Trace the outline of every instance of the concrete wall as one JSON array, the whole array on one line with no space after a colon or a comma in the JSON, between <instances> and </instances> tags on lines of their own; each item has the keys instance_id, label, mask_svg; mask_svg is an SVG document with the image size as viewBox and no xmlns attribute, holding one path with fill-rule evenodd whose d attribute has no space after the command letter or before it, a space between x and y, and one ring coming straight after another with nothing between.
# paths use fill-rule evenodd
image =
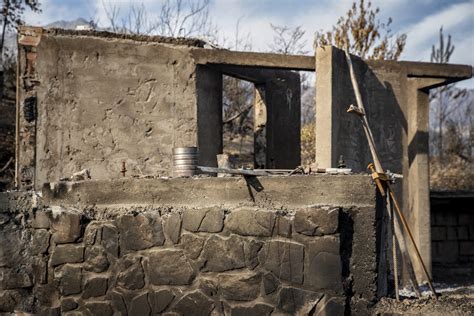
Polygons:
<instances>
[{"instance_id":1,"label":"concrete wall","mask_svg":"<svg viewBox=\"0 0 474 316\"><path fill-rule=\"evenodd\" d=\"M106 315L146 315L167 312L189 315L247 315L294 314L341 315L345 311L363 315L367 312L367 305L375 300L377 279L377 258L375 193L366 176L297 176L289 178L255 178L247 183L241 178L146 180L109 181L110 187L95 181L74 183L69 185L47 184L43 190L44 199L25 193L0 194L1 238L10 242L1 244L0 259L1 278L0 310L6 312L15 310L44 314L54 312L69 315L69 311Z\"/></svg>"},{"instance_id":2,"label":"concrete wall","mask_svg":"<svg viewBox=\"0 0 474 316\"><path fill-rule=\"evenodd\" d=\"M24 101L29 95L37 98L37 120L27 123L22 115L20 119L22 129L20 136L22 147L20 154L20 183L28 184L28 178L33 175L35 186L40 187L43 182L56 181L61 177L69 175L84 168L89 168L94 179L112 179L120 176L121 162L126 161L126 167L131 174L155 174L168 175L171 169L171 151L173 147L197 145L197 137L195 65L189 56L187 46L153 42L144 42L137 40L98 36L79 36L66 33L43 33L37 46L23 45L19 58L22 73L28 70L33 79L21 85L20 106L24 108ZM21 172L33 165L37 166L35 171ZM27 56L33 55L35 61L29 62ZM26 128L31 125L30 131Z\"/></svg>"}]
</instances>

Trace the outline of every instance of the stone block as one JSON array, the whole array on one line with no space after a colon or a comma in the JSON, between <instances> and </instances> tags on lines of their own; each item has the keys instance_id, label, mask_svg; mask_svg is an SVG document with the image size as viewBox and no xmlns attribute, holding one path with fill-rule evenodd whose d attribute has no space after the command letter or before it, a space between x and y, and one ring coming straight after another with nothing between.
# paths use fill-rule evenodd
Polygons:
<instances>
[{"instance_id":1,"label":"stone block","mask_svg":"<svg viewBox=\"0 0 474 316\"><path fill-rule=\"evenodd\" d=\"M202 256L205 261L205 266L203 267L203 271L219 272L242 268L246 266L244 248L245 241L240 236L232 235L228 238L223 238L217 235L211 235L205 243Z\"/></svg>"},{"instance_id":2,"label":"stone block","mask_svg":"<svg viewBox=\"0 0 474 316\"><path fill-rule=\"evenodd\" d=\"M84 236L83 240L85 245L88 246L94 245L97 243L95 242L100 242L102 231L101 223L97 221L93 221L87 225L84 232Z\"/></svg>"},{"instance_id":3,"label":"stone block","mask_svg":"<svg viewBox=\"0 0 474 316\"><path fill-rule=\"evenodd\" d=\"M185 255L184 251L179 249L161 249L157 250L152 250L147 253L147 257L144 258L144 263L145 273L148 277L151 284L158 285L187 285L191 283L195 276L195 272L189 261Z\"/></svg>"},{"instance_id":4,"label":"stone block","mask_svg":"<svg viewBox=\"0 0 474 316\"><path fill-rule=\"evenodd\" d=\"M118 315L128 315L126 304L123 296L121 292L116 289L113 289L107 293L107 299L110 300L114 313Z\"/></svg>"},{"instance_id":5,"label":"stone block","mask_svg":"<svg viewBox=\"0 0 474 316\"><path fill-rule=\"evenodd\" d=\"M160 217L156 215L146 214L139 214L135 216L130 214L120 216L117 220L117 227L119 228L120 240L120 250L124 253L132 251L147 249L154 246L161 246L165 241Z\"/></svg>"},{"instance_id":6,"label":"stone block","mask_svg":"<svg viewBox=\"0 0 474 316\"><path fill-rule=\"evenodd\" d=\"M62 245L57 245L54 249L51 256L51 265L54 266L60 265L66 263L78 263L83 262L84 258L84 246L80 245L72 244L66 244Z\"/></svg>"},{"instance_id":7,"label":"stone block","mask_svg":"<svg viewBox=\"0 0 474 316\"><path fill-rule=\"evenodd\" d=\"M341 259L339 253L339 241L332 237L325 237L309 243L306 247L304 285L315 290L323 289L338 292L342 291L342 274Z\"/></svg>"},{"instance_id":8,"label":"stone block","mask_svg":"<svg viewBox=\"0 0 474 316\"><path fill-rule=\"evenodd\" d=\"M230 313L231 316L267 316L271 314L273 312L274 308L271 306L266 304L258 303L252 306L235 306L231 308L231 312Z\"/></svg>"},{"instance_id":9,"label":"stone block","mask_svg":"<svg viewBox=\"0 0 474 316\"><path fill-rule=\"evenodd\" d=\"M129 311L129 315L150 315L151 311L151 309L148 300L148 294L146 291L145 293L139 294L132 299L130 303Z\"/></svg>"},{"instance_id":10,"label":"stone block","mask_svg":"<svg viewBox=\"0 0 474 316\"><path fill-rule=\"evenodd\" d=\"M253 269L258 265L258 254L261 249L263 245L263 241L253 240L249 240L245 242L244 247L245 256L246 264L248 268Z\"/></svg>"},{"instance_id":11,"label":"stone block","mask_svg":"<svg viewBox=\"0 0 474 316\"><path fill-rule=\"evenodd\" d=\"M32 233L31 250L31 254L34 255L38 255L46 253L48 250L50 242L50 233L45 229L35 229Z\"/></svg>"},{"instance_id":12,"label":"stone block","mask_svg":"<svg viewBox=\"0 0 474 316\"><path fill-rule=\"evenodd\" d=\"M265 273L263 276L263 289L265 294L267 295L272 293L276 291L280 285L282 283L271 273Z\"/></svg>"},{"instance_id":13,"label":"stone block","mask_svg":"<svg viewBox=\"0 0 474 316\"><path fill-rule=\"evenodd\" d=\"M77 308L78 306L78 304L76 300L72 298L62 298L60 303L61 313L64 313L68 311L71 311Z\"/></svg>"},{"instance_id":14,"label":"stone block","mask_svg":"<svg viewBox=\"0 0 474 316\"><path fill-rule=\"evenodd\" d=\"M261 267L275 274L280 279L300 284L303 282L303 269L304 249L303 245L294 242L272 240L265 243L259 254L259 260Z\"/></svg>"},{"instance_id":15,"label":"stone block","mask_svg":"<svg viewBox=\"0 0 474 316\"><path fill-rule=\"evenodd\" d=\"M188 315L192 314L205 316L206 315L210 315L211 311L214 309L215 305L212 300L211 300L202 293L197 290L183 296L176 304L172 310L176 312L180 315Z\"/></svg>"},{"instance_id":16,"label":"stone block","mask_svg":"<svg viewBox=\"0 0 474 316\"><path fill-rule=\"evenodd\" d=\"M301 209L297 210L295 214L294 223L293 227L296 232L306 235L311 236L319 236L337 233L339 218L339 208L329 207L308 207L310 208Z\"/></svg>"},{"instance_id":17,"label":"stone block","mask_svg":"<svg viewBox=\"0 0 474 316\"><path fill-rule=\"evenodd\" d=\"M243 301L251 301L255 299L259 296L261 284L261 274L248 271L244 272L243 271L239 271L235 273L222 273L218 275L218 284L220 293L222 297L228 300Z\"/></svg>"},{"instance_id":18,"label":"stone block","mask_svg":"<svg viewBox=\"0 0 474 316\"><path fill-rule=\"evenodd\" d=\"M107 270L109 266L109 262L104 248L100 246L90 246L85 249L85 253L84 270L99 273L103 272Z\"/></svg>"},{"instance_id":19,"label":"stone block","mask_svg":"<svg viewBox=\"0 0 474 316\"><path fill-rule=\"evenodd\" d=\"M173 244L177 244L179 241L180 236L181 232L181 215L178 213L172 213L162 217L163 221L164 231L166 238L172 242Z\"/></svg>"},{"instance_id":20,"label":"stone block","mask_svg":"<svg viewBox=\"0 0 474 316\"><path fill-rule=\"evenodd\" d=\"M120 262L119 265L119 272L117 278L117 284L122 287L131 290L135 290L143 288L145 284L145 276L144 271L142 265L142 256L132 255L133 254L125 256Z\"/></svg>"},{"instance_id":21,"label":"stone block","mask_svg":"<svg viewBox=\"0 0 474 316\"><path fill-rule=\"evenodd\" d=\"M183 249L185 252L188 258L193 259L197 259L201 253L202 251L205 239L202 237L192 234L183 234L181 237L181 241L179 247Z\"/></svg>"},{"instance_id":22,"label":"stone block","mask_svg":"<svg viewBox=\"0 0 474 316\"><path fill-rule=\"evenodd\" d=\"M293 314L298 315L309 315L311 311L322 296L322 293L313 292L297 288L287 287L283 287L279 294L278 306L282 311Z\"/></svg>"},{"instance_id":23,"label":"stone block","mask_svg":"<svg viewBox=\"0 0 474 316\"><path fill-rule=\"evenodd\" d=\"M55 269L54 278L59 281L59 288L62 295L68 295L80 293L82 289L82 271L81 267L74 266L66 264L59 269Z\"/></svg>"},{"instance_id":24,"label":"stone block","mask_svg":"<svg viewBox=\"0 0 474 316\"><path fill-rule=\"evenodd\" d=\"M51 212L47 210L40 209L35 212L33 212L31 220L31 227L37 229L49 229L50 227Z\"/></svg>"},{"instance_id":25,"label":"stone block","mask_svg":"<svg viewBox=\"0 0 474 316\"><path fill-rule=\"evenodd\" d=\"M104 248L106 252L110 255L114 257L118 257L119 253L119 240L118 231L116 227L112 225L104 225L102 228L102 233L101 244Z\"/></svg>"},{"instance_id":26,"label":"stone block","mask_svg":"<svg viewBox=\"0 0 474 316\"><path fill-rule=\"evenodd\" d=\"M81 235L81 231L82 227L81 224L82 216L80 213L72 211L67 211L61 208L57 210L53 209L51 227L53 234L53 239L56 244L67 243L71 243L76 241Z\"/></svg>"},{"instance_id":27,"label":"stone block","mask_svg":"<svg viewBox=\"0 0 474 316\"><path fill-rule=\"evenodd\" d=\"M113 316L113 312L109 302L88 302L85 304L85 308L93 315L109 316Z\"/></svg>"},{"instance_id":28,"label":"stone block","mask_svg":"<svg viewBox=\"0 0 474 316\"><path fill-rule=\"evenodd\" d=\"M0 311L5 312L13 312L16 308L17 306L23 302L24 298L24 294L19 290L1 290L0 293ZM5 313L5 315L10 315L9 313Z\"/></svg>"},{"instance_id":29,"label":"stone block","mask_svg":"<svg viewBox=\"0 0 474 316\"><path fill-rule=\"evenodd\" d=\"M183 228L188 231L193 232L203 232L216 233L222 231L223 227L224 219L225 215L223 210L219 208L205 208L203 209L193 209L185 210L183 214Z\"/></svg>"},{"instance_id":30,"label":"stone block","mask_svg":"<svg viewBox=\"0 0 474 316\"><path fill-rule=\"evenodd\" d=\"M460 252L458 252L462 255L474 255L474 241L461 241L460 244Z\"/></svg>"},{"instance_id":31,"label":"stone block","mask_svg":"<svg viewBox=\"0 0 474 316\"><path fill-rule=\"evenodd\" d=\"M467 226L461 226L457 227L457 234L458 240L468 240L469 238L469 231Z\"/></svg>"},{"instance_id":32,"label":"stone block","mask_svg":"<svg viewBox=\"0 0 474 316\"><path fill-rule=\"evenodd\" d=\"M431 229L431 235L432 241L442 241L446 240L446 235L447 237L446 230L447 230L446 227L442 226L432 226Z\"/></svg>"},{"instance_id":33,"label":"stone block","mask_svg":"<svg viewBox=\"0 0 474 316\"><path fill-rule=\"evenodd\" d=\"M54 305L59 302L60 296L58 282L52 282L48 284L36 284L33 288L33 294L35 298L40 306L50 306Z\"/></svg>"},{"instance_id":34,"label":"stone block","mask_svg":"<svg viewBox=\"0 0 474 316\"><path fill-rule=\"evenodd\" d=\"M4 290L14 289L25 288L31 287L33 284L31 275L25 271L14 269L10 269L0 269L0 288Z\"/></svg>"},{"instance_id":35,"label":"stone block","mask_svg":"<svg viewBox=\"0 0 474 316\"><path fill-rule=\"evenodd\" d=\"M245 236L264 236L268 237L272 235L275 222L275 212L271 211L252 209L254 208L244 208L242 209L233 210L227 217L225 225L226 229L234 233Z\"/></svg>"},{"instance_id":36,"label":"stone block","mask_svg":"<svg viewBox=\"0 0 474 316\"><path fill-rule=\"evenodd\" d=\"M457 236L456 227L450 226L451 227L447 227L447 240L457 240Z\"/></svg>"},{"instance_id":37,"label":"stone block","mask_svg":"<svg viewBox=\"0 0 474 316\"><path fill-rule=\"evenodd\" d=\"M276 225L276 233L280 236L288 238L291 238L292 232L292 222L290 218L282 215L277 216Z\"/></svg>"},{"instance_id":38,"label":"stone block","mask_svg":"<svg viewBox=\"0 0 474 316\"><path fill-rule=\"evenodd\" d=\"M455 262L457 259L459 255L459 249L458 242L456 241L442 241L437 243L437 252L439 256L433 258L434 261L446 263Z\"/></svg>"},{"instance_id":39,"label":"stone block","mask_svg":"<svg viewBox=\"0 0 474 316\"><path fill-rule=\"evenodd\" d=\"M45 257L34 257L30 259L31 261L32 272L33 278L33 283L36 284L43 284L47 283L48 267L48 259L45 255Z\"/></svg>"},{"instance_id":40,"label":"stone block","mask_svg":"<svg viewBox=\"0 0 474 316\"><path fill-rule=\"evenodd\" d=\"M108 277L94 276L85 281L83 293L82 292L82 297L85 299L92 297L97 297L105 295L107 291L108 287Z\"/></svg>"},{"instance_id":41,"label":"stone block","mask_svg":"<svg viewBox=\"0 0 474 316\"><path fill-rule=\"evenodd\" d=\"M150 291L148 294L148 298L152 313L155 315L163 312L168 308L175 297L174 293L168 289L164 289L162 290Z\"/></svg>"}]
</instances>

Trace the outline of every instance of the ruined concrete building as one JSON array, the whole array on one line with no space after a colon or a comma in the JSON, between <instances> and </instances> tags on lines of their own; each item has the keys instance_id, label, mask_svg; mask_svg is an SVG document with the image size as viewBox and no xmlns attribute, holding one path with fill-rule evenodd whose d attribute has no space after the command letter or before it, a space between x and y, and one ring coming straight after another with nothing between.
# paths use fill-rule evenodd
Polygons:
<instances>
[{"instance_id":1,"label":"ruined concrete building","mask_svg":"<svg viewBox=\"0 0 474 316\"><path fill-rule=\"evenodd\" d=\"M382 265L379 221L383 208L367 174L215 178L217 177L170 178L173 147L199 146L199 165L216 166L216 155L222 153L222 75L227 75L251 81L255 86L255 137L264 140L264 146L254 149L265 168L294 168L300 164L300 83L298 70L316 71L316 160L320 167L336 167L338 156L343 155L349 168L364 173L370 157L360 124L344 112L354 99L343 52L333 47L318 48L315 57L241 52L206 48L200 40L129 36L97 32L55 30L27 27L20 30L17 114L16 183L21 192L0 194L1 246L0 310L56 315L145 315L162 313L236 315L303 314L325 315L366 314L370 305L387 292ZM470 66L384 61L355 60L355 66L384 167L405 175L400 189L404 208L426 262L431 263L428 178L428 92L431 88L471 77ZM66 183L58 179L85 168L90 170L93 180ZM121 161L125 161L130 174L163 176L150 179L121 178Z\"/></svg>"}]
</instances>

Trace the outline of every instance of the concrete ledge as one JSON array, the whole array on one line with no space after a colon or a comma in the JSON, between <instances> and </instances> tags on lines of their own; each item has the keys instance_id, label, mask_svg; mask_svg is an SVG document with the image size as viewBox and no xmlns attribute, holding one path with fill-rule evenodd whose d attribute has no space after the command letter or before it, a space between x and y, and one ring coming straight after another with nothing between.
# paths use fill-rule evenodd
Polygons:
<instances>
[{"instance_id":1,"label":"concrete ledge","mask_svg":"<svg viewBox=\"0 0 474 316\"><path fill-rule=\"evenodd\" d=\"M369 175L316 175L314 176L264 177L253 177L245 179L241 177L223 178L193 178L149 179L130 179L107 181L91 181L47 183L43 185L43 197L46 204L53 205L57 204L66 205L80 204L85 205L114 205L118 204L151 205L155 204L181 206L209 206L213 205L232 206L245 204L252 205L271 205L276 208L295 207L317 204L348 206L354 205L363 206L375 206L375 188L371 185Z\"/></svg>"}]
</instances>

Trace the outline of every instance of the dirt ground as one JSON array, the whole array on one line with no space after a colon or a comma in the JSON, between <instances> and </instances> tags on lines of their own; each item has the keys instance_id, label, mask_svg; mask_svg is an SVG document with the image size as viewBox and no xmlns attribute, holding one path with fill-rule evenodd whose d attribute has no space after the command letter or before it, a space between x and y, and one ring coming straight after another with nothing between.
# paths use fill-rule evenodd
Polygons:
<instances>
[{"instance_id":1,"label":"dirt ground","mask_svg":"<svg viewBox=\"0 0 474 316\"><path fill-rule=\"evenodd\" d=\"M386 316L391 315L428 315L432 316L439 315L447 316L456 315L474 315L474 281L454 284L435 284L435 288L439 295L437 302L429 296L430 292L427 288L423 288L423 298L417 299L411 291L402 290L400 294L404 294L399 302L391 298L383 298L372 308L372 315L382 315Z\"/></svg>"}]
</instances>

